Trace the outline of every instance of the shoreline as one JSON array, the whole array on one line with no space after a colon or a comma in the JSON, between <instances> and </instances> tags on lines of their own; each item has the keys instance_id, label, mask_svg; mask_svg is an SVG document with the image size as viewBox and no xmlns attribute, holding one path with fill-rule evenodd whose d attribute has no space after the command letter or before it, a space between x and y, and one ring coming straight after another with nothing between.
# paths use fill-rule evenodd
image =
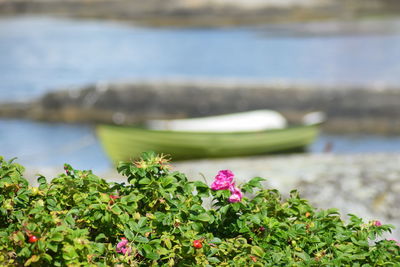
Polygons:
<instances>
[{"instance_id":1,"label":"shoreline","mask_svg":"<svg viewBox=\"0 0 400 267\"><path fill-rule=\"evenodd\" d=\"M400 3L393 0L349 0L341 2L330 0L316 1L312 0L292 1L247 1L239 0L235 1L217 0L202 1L194 0L148 0L144 1L138 0L116 0L111 3L107 0L92 0L88 1L74 0L63 1L59 0L0 0L0 16L25 14L48 15L76 18L95 18L105 20L114 20L128 23L133 22L137 24L155 27L228 27L242 25L258 25L272 23L317 21L326 20L336 20L341 21L369 17L400 15Z\"/></svg>"},{"instance_id":2,"label":"shoreline","mask_svg":"<svg viewBox=\"0 0 400 267\"><path fill-rule=\"evenodd\" d=\"M400 88L385 86L343 86L308 84L297 84L277 82L259 82L243 81L187 79L189 80L172 80L142 81L119 83L98 83L78 88L62 90L48 93L36 101L25 103L3 103L0 107L0 118L22 118L42 121L92 124L101 123L129 125L140 123L148 119L166 119L207 116L260 109L272 109L282 113L291 124L300 124L303 116L307 113L315 111L323 111L328 117L322 128L327 133L368 133L386 135L397 135L400 131Z\"/></svg>"}]
</instances>

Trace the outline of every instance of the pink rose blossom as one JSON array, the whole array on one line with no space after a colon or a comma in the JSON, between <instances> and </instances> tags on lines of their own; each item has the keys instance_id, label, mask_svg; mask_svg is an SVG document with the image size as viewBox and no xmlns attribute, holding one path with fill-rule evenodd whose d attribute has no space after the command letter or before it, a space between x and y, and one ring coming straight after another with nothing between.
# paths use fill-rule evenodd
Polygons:
<instances>
[{"instance_id":1,"label":"pink rose blossom","mask_svg":"<svg viewBox=\"0 0 400 267\"><path fill-rule=\"evenodd\" d=\"M230 203L234 203L242 201L241 200L241 199L240 195L236 194L232 194L229 198L230 199L228 199Z\"/></svg>"},{"instance_id":2,"label":"pink rose blossom","mask_svg":"<svg viewBox=\"0 0 400 267\"><path fill-rule=\"evenodd\" d=\"M125 248L127 247L125 247L121 249L121 253L124 255L130 255L132 251L131 247Z\"/></svg>"},{"instance_id":3,"label":"pink rose blossom","mask_svg":"<svg viewBox=\"0 0 400 267\"><path fill-rule=\"evenodd\" d=\"M229 180L223 179L217 179L212 183L211 188L213 190L227 190L231 186L231 182Z\"/></svg>"},{"instance_id":4,"label":"pink rose blossom","mask_svg":"<svg viewBox=\"0 0 400 267\"><path fill-rule=\"evenodd\" d=\"M230 187L234 176L232 172L229 170L221 170L217 175L215 178L214 182L212 183L211 188L213 190L226 190Z\"/></svg>"},{"instance_id":5,"label":"pink rose blossom","mask_svg":"<svg viewBox=\"0 0 400 267\"><path fill-rule=\"evenodd\" d=\"M121 238L121 240L117 245L116 252L122 254L126 255L126 254L130 255L131 251L131 248L130 247L126 247L127 243L128 245L128 240L125 238Z\"/></svg>"},{"instance_id":6,"label":"pink rose blossom","mask_svg":"<svg viewBox=\"0 0 400 267\"><path fill-rule=\"evenodd\" d=\"M235 183L233 182L234 174L229 170L222 170L220 171L219 171L214 181L211 186L212 191L213 190L226 190L230 189L231 195L228 200L232 203L238 202L242 200L243 196L243 195L240 189L235 187Z\"/></svg>"},{"instance_id":7,"label":"pink rose blossom","mask_svg":"<svg viewBox=\"0 0 400 267\"><path fill-rule=\"evenodd\" d=\"M230 184L229 189L232 194L233 194L237 191L235 190L239 190L235 187L235 182L234 182Z\"/></svg>"},{"instance_id":8,"label":"pink rose blossom","mask_svg":"<svg viewBox=\"0 0 400 267\"><path fill-rule=\"evenodd\" d=\"M395 241L397 246L399 246L400 248L400 241L396 240L398 239L391 238L386 240L391 241Z\"/></svg>"},{"instance_id":9,"label":"pink rose blossom","mask_svg":"<svg viewBox=\"0 0 400 267\"><path fill-rule=\"evenodd\" d=\"M229 182L233 182L232 181L234 177L234 173L233 175L232 171L228 170L223 170L219 171L216 177L214 178L218 180L221 179L228 180Z\"/></svg>"},{"instance_id":10,"label":"pink rose blossom","mask_svg":"<svg viewBox=\"0 0 400 267\"><path fill-rule=\"evenodd\" d=\"M128 240L124 238L123 237L122 241L120 241L117 245L117 249L123 248L124 247L128 244Z\"/></svg>"},{"instance_id":11,"label":"pink rose blossom","mask_svg":"<svg viewBox=\"0 0 400 267\"><path fill-rule=\"evenodd\" d=\"M229 189L230 190L232 194L229 198L230 199L228 199L230 203L240 202L242 200L243 196L243 195L240 189L235 187L233 183Z\"/></svg>"},{"instance_id":12,"label":"pink rose blossom","mask_svg":"<svg viewBox=\"0 0 400 267\"><path fill-rule=\"evenodd\" d=\"M373 225L377 227L381 226L383 224L378 220L377 220L373 222Z\"/></svg>"}]
</instances>

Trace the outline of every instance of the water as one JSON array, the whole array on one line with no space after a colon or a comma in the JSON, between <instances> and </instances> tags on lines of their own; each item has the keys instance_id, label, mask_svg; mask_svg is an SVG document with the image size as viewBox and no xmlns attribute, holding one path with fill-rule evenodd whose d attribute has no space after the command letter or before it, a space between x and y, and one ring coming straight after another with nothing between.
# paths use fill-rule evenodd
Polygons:
<instances>
[{"instance_id":1,"label":"water","mask_svg":"<svg viewBox=\"0 0 400 267\"><path fill-rule=\"evenodd\" d=\"M94 21L77 21L62 19L32 17L0 18L0 100L24 100L41 95L44 91L53 90L60 87L79 85L103 80L108 81L140 78L179 77L230 77L248 79L275 80L284 80L325 83L383 83L399 85L400 79L400 19L384 23L374 31L361 34L325 35L319 30L318 35L312 35L299 31L299 27L293 26L221 29L164 29L142 28L115 23ZM307 32L313 33L315 27ZM388 32L389 24L392 30Z\"/></svg>"},{"instance_id":2,"label":"water","mask_svg":"<svg viewBox=\"0 0 400 267\"><path fill-rule=\"evenodd\" d=\"M0 101L23 101L35 98L50 90L103 81L180 77L199 77L297 81L314 83L367 84L374 83L400 85L400 19L375 24L374 31L362 31L362 34L349 33L321 34L319 27L304 32L305 27L287 25L250 28L212 29L158 29L130 26L116 23L93 21L77 21L44 17L0 18ZM55 166L68 162L79 168L103 170L110 166L90 126L50 124L16 120L0 120L0 154L8 158L16 156L20 158L20 162L29 166ZM369 136L323 136L311 148L311 152L320 152L327 141L333 141L333 151L338 153L391 152L400 152L400 139Z\"/></svg>"},{"instance_id":3,"label":"water","mask_svg":"<svg viewBox=\"0 0 400 267\"><path fill-rule=\"evenodd\" d=\"M71 125L59 123L45 123L22 120L0 120L0 142L1 146L0 153L6 160L16 157L18 162L28 167L62 167L64 163L68 163L79 169L91 169L97 172L102 172L108 170L111 166L111 164L105 155L91 127L86 125Z\"/></svg>"},{"instance_id":4,"label":"water","mask_svg":"<svg viewBox=\"0 0 400 267\"><path fill-rule=\"evenodd\" d=\"M112 167L95 135L92 127L85 125L76 125L57 123L51 123L35 122L23 120L0 120L0 133L1 155L8 159L18 157L18 162L28 167L50 167L57 166L60 170L64 163L68 163L79 169L91 169L98 173L102 173ZM387 152L400 152L400 137L386 137L366 135L362 136L356 135L344 135L340 136L334 135L321 135L314 144L309 147L310 153L323 153L328 142L332 145L331 153L344 153Z\"/></svg>"}]
</instances>

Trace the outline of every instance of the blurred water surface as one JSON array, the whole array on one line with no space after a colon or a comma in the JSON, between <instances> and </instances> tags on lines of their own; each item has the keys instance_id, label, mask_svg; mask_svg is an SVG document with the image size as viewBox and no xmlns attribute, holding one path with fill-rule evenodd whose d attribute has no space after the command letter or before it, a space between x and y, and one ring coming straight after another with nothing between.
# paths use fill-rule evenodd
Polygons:
<instances>
[{"instance_id":1,"label":"blurred water surface","mask_svg":"<svg viewBox=\"0 0 400 267\"><path fill-rule=\"evenodd\" d=\"M43 17L0 18L0 100L24 100L39 96L45 91L67 86L79 85L104 80L108 81L141 78L186 77L230 77L247 79L298 81L303 82L365 84L376 83L400 85L400 20L393 20L374 23L374 31L365 31L362 27L349 32L328 24L313 24L307 26L285 25L246 28L200 29L173 29L147 28L108 22L60 19Z\"/></svg>"},{"instance_id":2,"label":"blurred water surface","mask_svg":"<svg viewBox=\"0 0 400 267\"><path fill-rule=\"evenodd\" d=\"M278 80L330 84L383 84L400 85L400 20L388 20L374 23L373 31L353 29L349 32L328 25L316 24L301 27L294 25L281 25L246 28L196 29L161 29L140 27L108 22L61 19L45 17L14 17L0 19L0 101L25 101L38 97L48 90L103 81L180 77L189 78L230 78L266 80ZM0 120L0 154L8 158L19 157L21 163L31 166L55 166L68 162L79 168L91 169L102 171L110 166L90 126L42 123L19 120ZM323 136L311 148L311 152L320 153L327 142L333 142L333 152L343 153L386 152L400 152L400 139L375 136Z\"/></svg>"},{"instance_id":3,"label":"blurred water surface","mask_svg":"<svg viewBox=\"0 0 400 267\"><path fill-rule=\"evenodd\" d=\"M92 127L85 125L76 125L57 123L51 123L35 122L23 120L0 120L0 154L7 159L18 157L18 162L28 167L56 167L61 168L64 163L68 163L79 169L91 169L98 173L104 172L112 167L95 135ZM323 153L328 143L331 145L331 153L347 154L351 153L356 154L363 153L386 152L384 153L400 152L400 137L387 137L368 135L326 135L322 134L309 148L309 152L314 153Z\"/></svg>"}]
</instances>

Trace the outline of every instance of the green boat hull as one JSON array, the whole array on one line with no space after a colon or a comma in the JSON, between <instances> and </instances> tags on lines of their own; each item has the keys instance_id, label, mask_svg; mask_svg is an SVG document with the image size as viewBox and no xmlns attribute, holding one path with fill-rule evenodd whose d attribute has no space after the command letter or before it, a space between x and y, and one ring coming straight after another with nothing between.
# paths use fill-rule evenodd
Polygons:
<instances>
[{"instance_id":1,"label":"green boat hull","mask_svg":"<svg viewBox=\"0 0 400 267\"><path fill-rule=\"evenodd\" d=\"M170 155L173 160L182 160L200 158L234 157L284 152L302 149L314 141L319 131L318 125L313 125L294 127L282 129L253 132L243 132L221 133L166 131L148 130L139 128L122 126L100 125L97 128L97 134L106 152L113 162L116 163L122 160L129 160L137 158L143 151L152 151L165 154Z\"/></svg>"}]
</instances>

